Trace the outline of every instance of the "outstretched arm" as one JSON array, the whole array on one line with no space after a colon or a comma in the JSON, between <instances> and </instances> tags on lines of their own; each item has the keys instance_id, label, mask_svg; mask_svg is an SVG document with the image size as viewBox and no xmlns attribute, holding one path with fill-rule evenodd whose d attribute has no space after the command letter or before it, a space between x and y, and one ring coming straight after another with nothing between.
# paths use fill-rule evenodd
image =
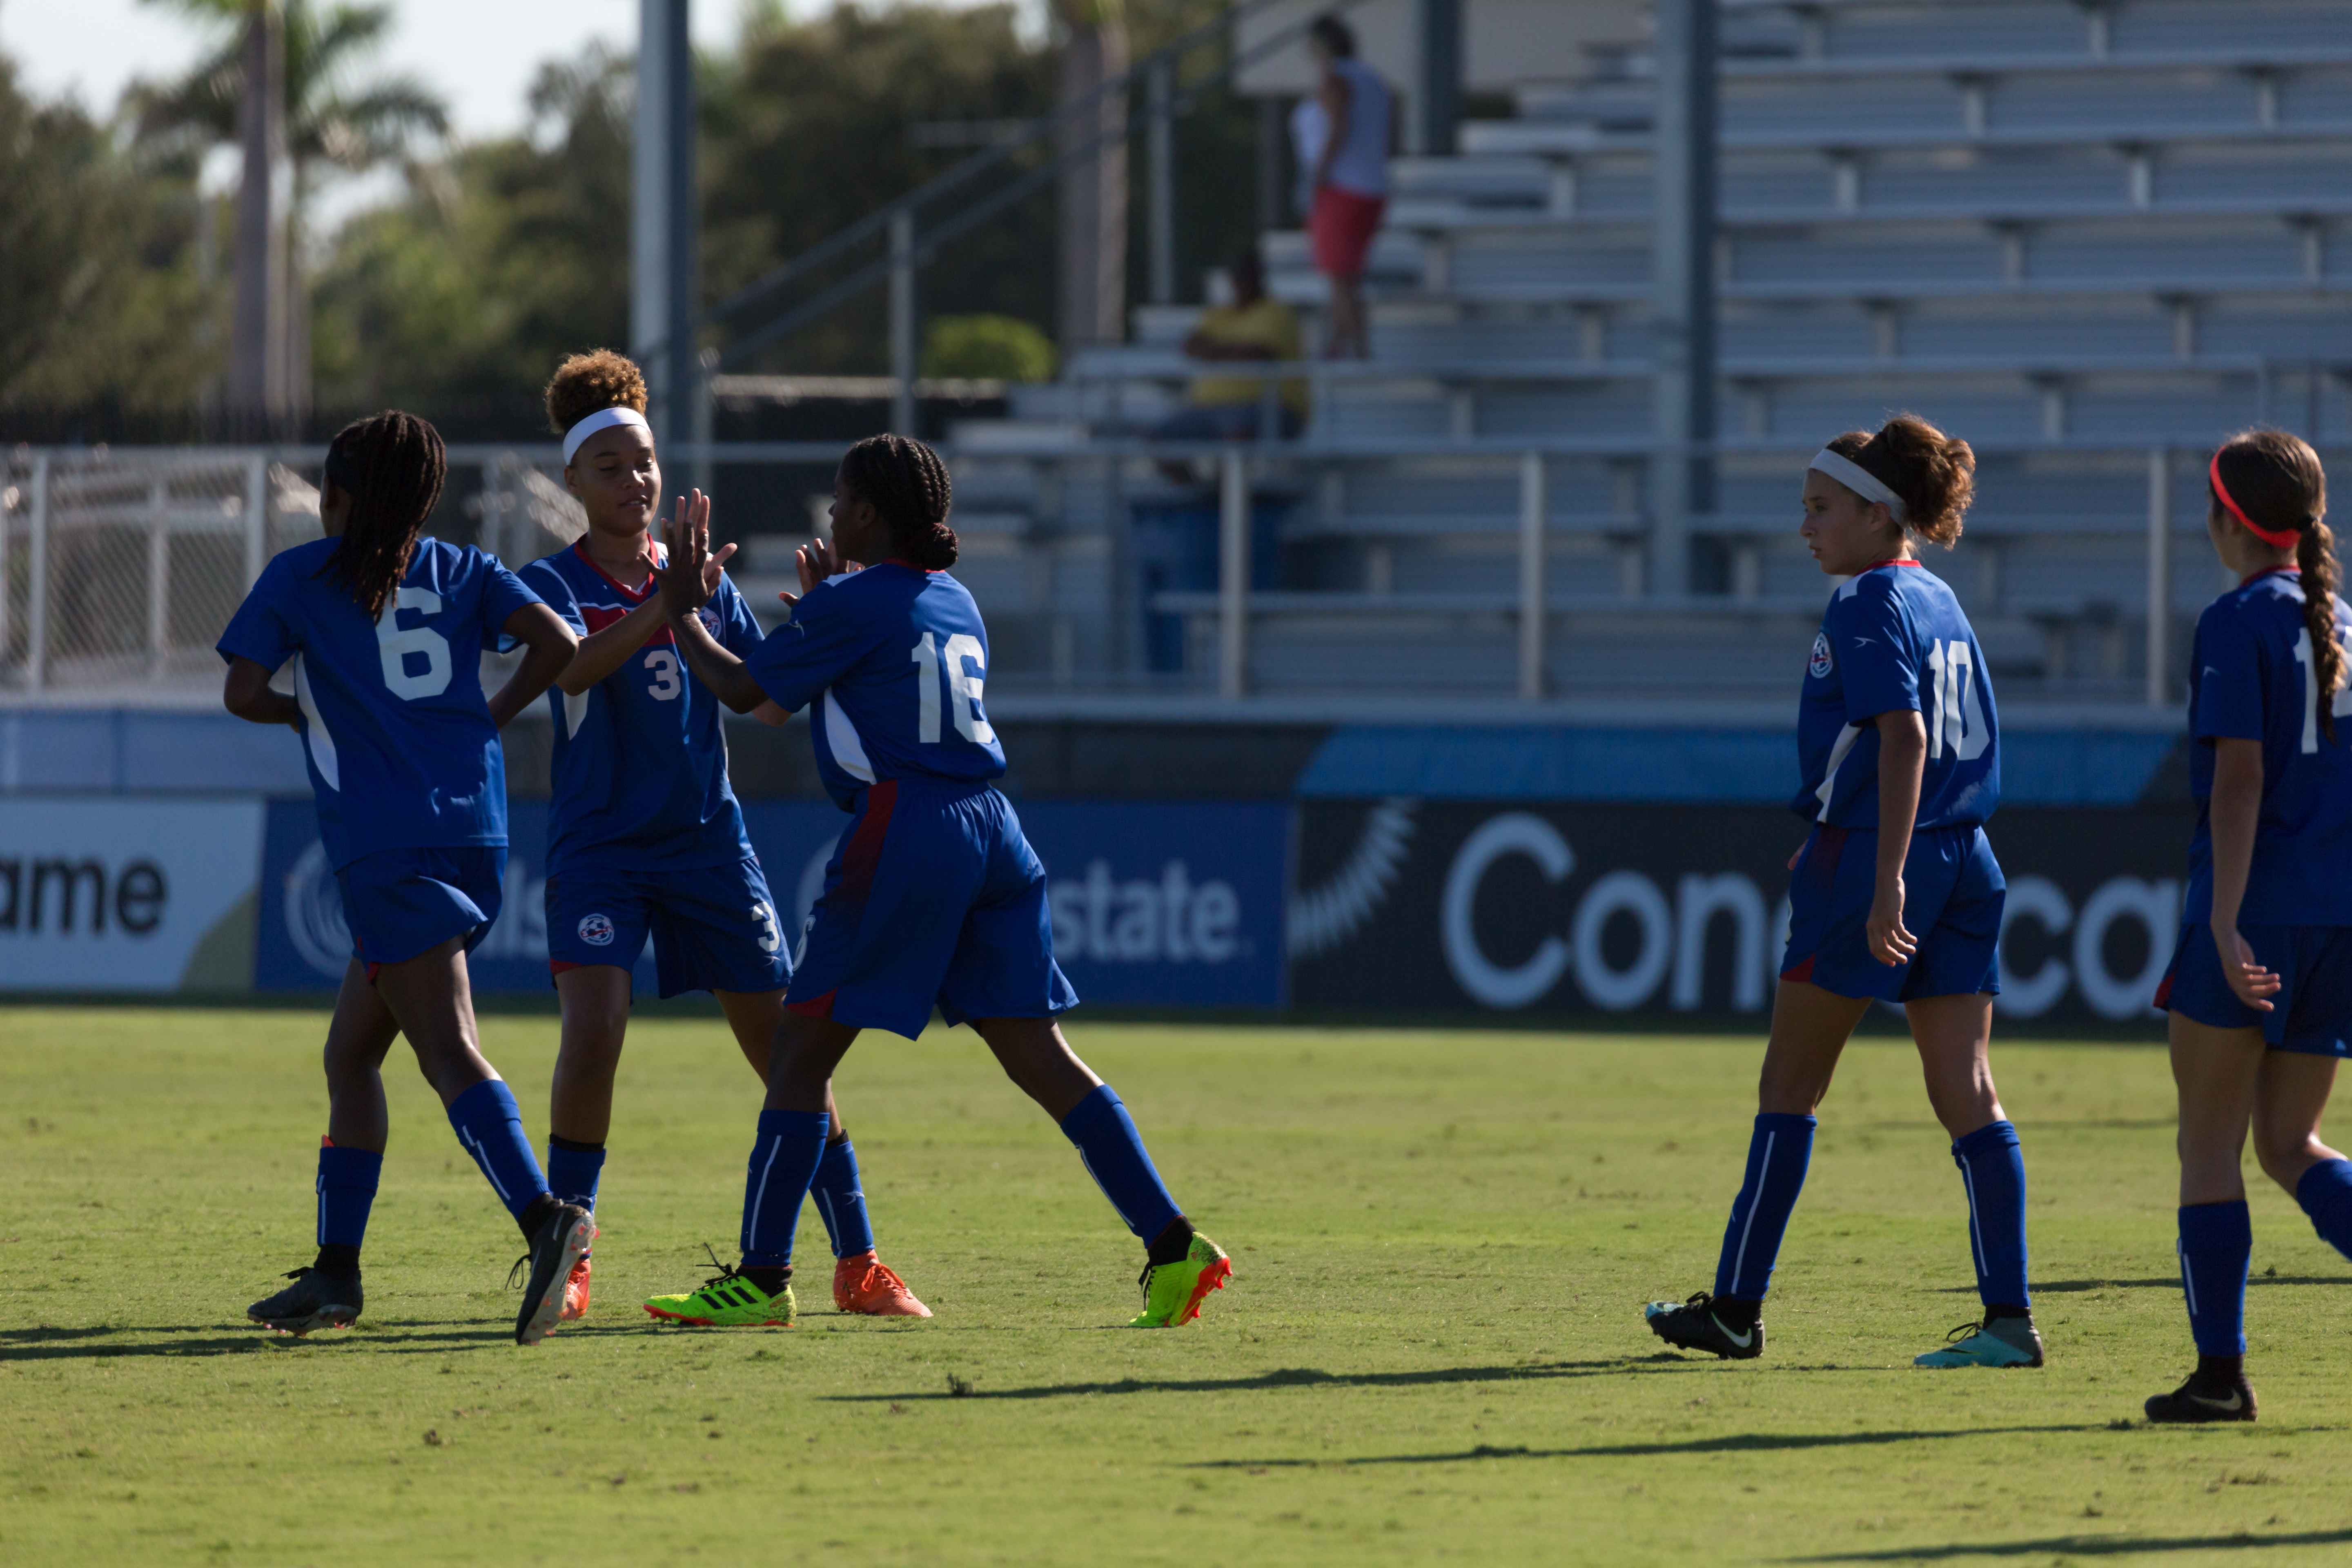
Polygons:
<instances>
[{"instance_id":1,"label":"outstretched arm","mask_svg":"<svg viewBox=\"0 0 2352 1568\"><path fill-rule=\"evenodd\" d=\"M300 730L301 720L299 703L294 697L270 689L269 683L274 672L254 660L241 657L231 658L223 691L224 705L230 713L252 722L273 725L283 724Z\"/></svg>"},{"instance_id":2,"label":"outstretched arm","mask_svg":"<svg viewBox=\"0 0 2352 1568\"><path fill-rule=\"evenodd\" d=\"M663 625L667 618L657 597L647 599L617 621L582 637L575 655L556 683L568 694L579 696L624 666ZM730 542L710 554L702 566L707 585L713 594L726 561L737 552L737 546ZM710 502L698 489L689 498L679 498L678 511L707 527Z\"/></svg>"},{"instance_id":3,"label":"outstretched arm","mask_svg":"<svg viewBox=\"0 0 2352 1568\"><path fill-rule=\"evenodd\" d=\"M500 627L503 634L526 646L528 652L514 674L488 701L488 710L495 724L501 729L540 696L562 674L573 657L579 642L571 627L551 609L541 602L520 606Z\"/></svg>"},{"instance_id":4,"label":"outstretched arm","mask_svg":"<svg viewBox=\"0 0 2352 1568\"><path fill-rule=\"evenodd\" d=\"M764 707L774 707L741 659L719 644L697 614L689 613L674 618L670 624L678 649L695 676L733 712L752 713Z\"/></svg>"}]
</instances>

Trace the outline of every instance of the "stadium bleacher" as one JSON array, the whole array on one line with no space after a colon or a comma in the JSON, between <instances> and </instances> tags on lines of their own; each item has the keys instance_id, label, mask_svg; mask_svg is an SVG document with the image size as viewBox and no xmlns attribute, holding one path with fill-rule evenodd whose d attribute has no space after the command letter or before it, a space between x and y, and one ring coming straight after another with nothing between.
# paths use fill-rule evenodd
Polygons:
<instances>
[{"instance_id":1,"label":"stadium bleacher","mask_svg":"<svg viewBox=\"0 0 2352 1568\"><path fill-rule=\"evenodd\" d=\"M1978 445L1980 498L1959 552L1943 563L1989 646L2007 698L2134 702L2154 694L2147 677L2152 451L2198 448L2257 420L2341 445L2352 408L2352 9L2336 0L1726 0L1720 26L1719 507L1698 527L1692 595L1670 601L1644 592L1644 492L1650 417L1650 89L1640 47L1600 53L1588 80L1525 84L1513 118L1465 126L1459 156L1400 160L1396 197L1371 265L1376 360L1317 374L1315 418L1297 452L1256 465L1255 480L1289 499L1282 587L1251 595L1250 690L1507 698L1518 671L1524 451L1544 450L1542 693L1638 695L1646 689L1779 690L1808 645L1823 587L1793 533L1796 460L1828 435L1910 407ZM1180 392L1190 310L1144 308L1132 343L1080 353L1059 384L1015 392L1011 419L959 428L962 492L1000 521L968 566L994 625L1055 623L1064 679L1112 663L1120 507L1160 491L1142 464L1045 464L1144 426ZM2173 695L2190 618L2215 582L2201 552L2202 480L2189 460L2170 461L2165 691ZM1274 292L1312 313L1321 298L1301 233L1265 238ZM1214 592L1159 595L1196 624L1184 687L1215 689ZM1049 673L999 663L1014 689Z\"/></svg>"}]
</instances>

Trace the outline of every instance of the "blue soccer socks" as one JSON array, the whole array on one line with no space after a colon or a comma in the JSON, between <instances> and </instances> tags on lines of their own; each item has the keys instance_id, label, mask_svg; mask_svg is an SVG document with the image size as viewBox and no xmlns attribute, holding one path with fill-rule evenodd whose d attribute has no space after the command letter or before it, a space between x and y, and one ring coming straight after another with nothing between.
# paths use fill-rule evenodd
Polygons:
<instances>
[{"instance_id":1,"label":"blue soccer socks","mask_svg":"<svg viewBox=\"0 0 2352 1568\"><path fill-rule=\"evenodd\" d=\"M2012 1123L2005 1120L1995 1121L1955 1142L1950 1150L1963 1177L1970 1211L1970 1242L1980 1300L1986 1307L2029 1308L2025 1226L2025 1175L2019 1138Z\"/></svg>"},{"instance_id":2,"label":"blue soccer socks","mask_svg":"<svg viewBox=\"0 0 2352 1568\"><path fill-rule=\"evenodd\" d=\"M1183 1216L1159 1175L1122 1101L1108 1084L1097 1085L1060 1123L1061 1130L1077 1149L1085 1166L1132 1232L1148 1245Z\"/></svg>"},{"instance_id":3,"label":"blue soccer socks","mask_svg":"<svg viewBox=\"0 0 2352 1568\"><path fill-rule=\"evenodd\" d=\"M322 1140L317 1169L317 1246L346 1247L355 1252L362 1247L373 1202L378 1188L383 1155L377 1152L335 1146Z\"/></svg>"},{"instance_id":4,"label":"blue soccer socks","mask_svg":"<svg viewBox=\"0 0 2352 1568\"><path fill-rule=\"evenodd\" d=\"M2247 1204L2242 1200L2187 1206L2179 1208L2179 1247L2185 1296L2196 1347L2202 1355L2238 1356L2244 1354L2243 1314L2252 1239Z\"/></svg>"},{"instance_id":5,"label":"blue soccer socks","mask_svg":"<svg viewBox=\"0 0 2352 1568\"><path fill-rule=\"evenodd\" d=\"M457 1136L510 1213L517 1217L550 1190L523 1131L520 1110L508 1085L492 1078L472 1086L447 1107L447 1114Z\"/></svg>"},{"instance_id":6,"label":"blue soccer socks","mask_svg":"<svg viewBox=\"0 0 2352 1568\"><path fill-rule=\"evenodd\" d=\"M551 1135L546 1169L549 1187L558 1200L593 1212L606 1152L604 1144L590 1144Z\"/></svg>"},{"instance_id":7,"label":"blue soccer socks","mask_svg":"<svg viewBox=\"0 0 2352 1568\"><path fill-rule=\"evenodd\" d=\"M2297 1202L2312 1222L2316 1234L2347 1258L2352 1259L2352 1161L2338 1159L2315 1164L2305 1171L2294 1190Z\"/></svg>"},{"instance_id":8,"label":"blue soccer socks","mask_svg":"<svg viewBox=\"0 0 2352 1568\"><path fill-rule=\"evenodd\" d=\"M877 1246L867 1215L856 1154L849 1139L826 1143L810 1187L810 1194L825 1226L835 1258L852 1257L874 1250Z\"/></svg>"},{"instance_id":9,"label":"blue soccer socks","mask_svg":"<svg viewBox=\"0 0 2352 1568\"><path fill-rule=\"evenodd\" d=\"M743 1265L754 1268L780 1268L790 1265L799 1210L824 1157L830 1120L828 1113L766 1110L758 1118L758 1137L749 1163L746 1194L740 1240Z\"/></svg>"},{"instance_id":10,"label":"blue soccer socks","mask_svg":"<svg viewBox=\"0 0 2352 1568\"><path fill-rule=\"evenodd\" d=\"M1760 1301L1766 1296L1780 1246L1806 1176L1817 1121L1811 1115L1760 1114L1755 1119L1743 1185L1732 1207L1720 1253L1714 1296Z\"/></svg>"}]
</instances>

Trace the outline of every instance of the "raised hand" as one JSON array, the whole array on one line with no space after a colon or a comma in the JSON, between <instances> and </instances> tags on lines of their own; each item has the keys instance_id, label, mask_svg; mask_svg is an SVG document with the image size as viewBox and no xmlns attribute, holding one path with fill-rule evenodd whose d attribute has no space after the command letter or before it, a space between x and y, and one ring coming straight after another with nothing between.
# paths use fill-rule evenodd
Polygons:
<instances>
[{"instance_id":1,"label":"raised hand","mask_svg":"<svg viewBox=\"0 0 2352 1568\"><path fill-rule=\"evenodd\" d=\"M832 576L863 570L860 563L844 560L833 541L818 538L795 551L795 560L803 594Z\"/></svg>"},{"instance_id":2,"label":"raised hand","mask_svg":"<svg viewBox=\"0 0 2352 1568\"><path fill-rule=\"evenodd\" d=\"M665 528L667 563L654 573L665 616L674 618L698 611L716 592L719 566L732 551L731 545L714 560L709 542L709 500L698 489L688 498L680 497Z\"/></svg>"}]
</instances>

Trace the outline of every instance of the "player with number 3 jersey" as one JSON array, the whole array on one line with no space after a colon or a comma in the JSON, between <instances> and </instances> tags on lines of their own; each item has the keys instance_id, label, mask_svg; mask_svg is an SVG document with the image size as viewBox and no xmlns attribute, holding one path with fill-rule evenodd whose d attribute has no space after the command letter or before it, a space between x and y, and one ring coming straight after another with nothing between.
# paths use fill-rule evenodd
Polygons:
<instances>
[{"instance_id":1,"label":"player with number 3 jersey","mask_svg":"<svg viewBox=\"0 0 2352 1568\"><path fill-rule=\"evenodd\" d=\"M1984 1315L1915 1362L1925 1367L2042 1365L2027 1289L2023 1166L2017 1134L1998 1100L1987 1058L2005 881L1982 829L1999 798L1998 716L1983 654L1952 591L1920 564L1914 538L1951 547L1972 496L1974 458L1967 445L1906 414L1878 430L1840 435L1811 461L1804 481L1802 533L1823 573L1849 579L1833 592L1804 673L1798 731L1802 784L1791 805L1813 827L1791 863L1790 921L1744 1182L1730 1211L1713 1291L1646 1306L1648 1327L1673 1345L1744 1360L1763 1351L1762 1305L1783 1234L1805 1177L1820 1105L1845 1042L1874 1000L1903 1004L1917 1046L1932 1106L1949 1134L1969 1206L1969 1243Z\"/></svg>"},{"instance_id":2,"label":"player with number 3 jersey","mask_svg":"<svg viewBox=\"0 0 2352 1568\"><path fill-rule=\"evenodd\" d=\"M2202 612L2192 644L2190 788L2200 805L2182 930L2156 1001L2166 1010L2179 1107L2179 1261L2199 1364L2180 1388L2146 1401L2147 1418L2161 1422L2253 1421L2256 1401L2244 1375L2244 1300L2252 1240L2240 1163L2250 1129L2262 1170L2294 1197L2321 1237L2352 1258L2352 1163L2319 1138L2339 1058L2352 1054L2352 710L2343 644L2352 615L2341 601L2321 462L2307 443L2284 432L2257 428L2226 442L2208 464L2208 532L2224 566L2242 580Z\"/></svg>"},{"instance_id":3,"label":"player with number 3 jersey","mask_svg":"<svg viewBox=\"0 0 2352 1568\"><path fill-rule=\"evenodd\" d=\"M836 474L832 537L800 552L803 588L789 622L740 658L699 617L709 597L707 531L688 518L656 578L679 647L698 676L735 710L811 707L817 761L828 791L852 816L808 922L805 952L791 988L748 1176L740 1263L698 1290L648 1302L656 1314L719 1324L762 1322L790 1278L794 1222L823 1152L832 1072L864 1027L918 1037L936 1006L950 1025L971 1022L1014 1082L1054 1116L1111 1203L1148 1249L1139 1327L1188 1322L1231 1272L1227 1257L1175 1207L1118 1097L1073 1054L1054 1020L1077 1000L1054 959L1044 870L994 780L1004 773L1003 752L984 713L987 633L970 594L946 572L957 555L947 468L926 445L887 435L852 446Z\"/></svg>"},{"instance_id":4,"label":"player with number 3 jersey","mask_svg":"<svg viewBox=\"0 0 2352 1568\"><path fill-rule=\"evenodd\" d=\"M718 1001L747 1060L765 1079L792 964L783 931L730 783L718 700L683 662L656 596L653 572L664 558L651 530L663 490L641 373L626 357L603 350L565 361L546 388L550 421L564 440L566 486L586 512L589 531L572 545L524 568L523 581L573 627L581 649L548 697L555 731L545 908L551 964L562 1008L562 1037L553 1079L548 1170L555 1191L593 1209L605 1158L614 1084L629 1013L632 968L651 939L662 997L707 989ZM813 1195L835 1244L835 1303L845 1312L927 1317L929 1311L877 1258L853 1148L836 1111ZM760 644L760 627L723 568L732 545L708 558L698 624L724 648L747 654ZM593 1259L583 1257L567 1283L564 1317L578 1318L588 1309ZM677 504L706 529L710 504L699 492ZM760 716L782 724L785 711L768 704ZM790 1298L778 1304L779 1321L791 1320Z\"/></svg>"}]
</instances>

